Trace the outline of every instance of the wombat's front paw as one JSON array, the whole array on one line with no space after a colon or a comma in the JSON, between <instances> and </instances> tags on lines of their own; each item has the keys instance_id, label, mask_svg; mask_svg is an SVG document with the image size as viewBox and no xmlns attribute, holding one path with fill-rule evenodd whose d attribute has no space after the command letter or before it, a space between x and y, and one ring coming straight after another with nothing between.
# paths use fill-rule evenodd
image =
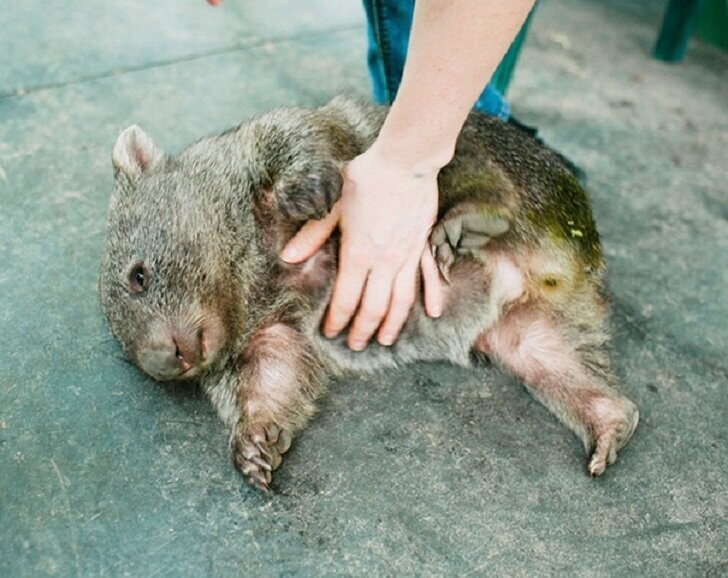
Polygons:
<instances>
[{"instance_id":1,"label":"wombat's front paw","mask_svg":"<svg viewBox=\"0 0 728 578\"><path fill-rule=\"evenodd\" d=\"M292 439L290 432L281 429L273 423L266 426L248 426L241 418L236 426L231 443L232 459L235 466L248 483L268 494L272 474L281 464L282 456L290 447Z\"/></svg>"},{"instance_id":2,"label":"wombat's front paw","mask_svg":"<svg viewBox=\"0 0 728 578\"><path fill-rule=\"evenodd\" d=\"M433 248L438 266L443 277L449 282L449 271L457 255L467 255L483 248L492 238L504 234L510 227L509 221L501 216L494 215L491 208L487 205L469 202L465 202L457 205L448 211L433 229L430 238L430 242Z\"/></svg>"},{"instance_id":3,"label":"wombat's front paw","mask_svg":"<svg viewBox=\"0 0 728 578\"><path fill-rule=\"evenodd\" d=\"M340 196L343 182L339 166L332 159L306 162L291 166L278 180L274 185L273 192L279 209L286 218L296 221L305 221L311 219L321 219L329 212Z\"/></svg>"},{"instance_id":4,"label":"wombat's front paw","mask_svg":"<svg viewBox=\"0 0 728 578\"><path fill-rule=\"evenodd\" d=\"M596 404L600 404L596 412L599 417L597 423L590 427L591 431L589 446L589 452L590 456L587 468L590 474L595 477L601 475L608 465L612 465L616 460L618 450L622 449L630 440L637 426L639 419L639 413L637 408L631 401L624 400L599 400Z\"/></svg>"}]
</instances>

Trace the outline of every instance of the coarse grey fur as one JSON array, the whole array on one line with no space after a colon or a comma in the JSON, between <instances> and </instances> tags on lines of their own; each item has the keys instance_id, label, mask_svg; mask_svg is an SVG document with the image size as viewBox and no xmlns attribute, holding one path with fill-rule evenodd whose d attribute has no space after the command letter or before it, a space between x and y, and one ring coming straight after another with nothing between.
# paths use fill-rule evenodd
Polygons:
<instances>
[{"instance_id":1,"label":"coarse grey fur","mask_svg":"<svg viewBox=\"0 0 728 578\"><path fill-rule=\"evenodd\" d=\"M431 240L447 284L444 315L436 320L427 317L418 299L398 341L389 348L373 343L363 352L349 351L342 338L325 340L319 329L335 278L338 241L336 235L307 263L291 266L278 259L279 250L305 220L323 217L340 196L343 164L368 148L376 136L387 110L341 96L319 109L283 108L248 121L220 135L198 140L175 158L165 156L139 127L126 128L114 147L115 189L111 199L99 287L101 302L110 327L130 358L156 379L197 379L231 430L232 461L249 482L265 491L292 439L314 412L314 400L323 393L326 377L348 371L368 371L420 360L444 360L467 366L474 352L487 355L520 377L535 396L581 437L589 454L589 472L599 476L633 434L639 416L635 406L612 387L616 382L607 352L606 300L601 295L604 267L597 234L585 193L557 155L529 136L497 120L473 113L462 131L453 161L439 173L440 215Z\"/></svg>"}]
</instances>

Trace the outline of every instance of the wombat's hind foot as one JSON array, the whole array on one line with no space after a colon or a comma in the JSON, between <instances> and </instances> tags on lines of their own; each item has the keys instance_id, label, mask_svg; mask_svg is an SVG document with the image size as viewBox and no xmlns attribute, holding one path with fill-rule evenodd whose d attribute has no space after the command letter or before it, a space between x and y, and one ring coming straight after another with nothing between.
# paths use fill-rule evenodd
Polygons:
<instances>
[{"instance_id":1,"label":"wombat's hind foot","mask_svg":"<svg viewBox=\"0 0 728 578\"><path fill-rule=\"evenodd\" d=\"M592 326L572 327L562 317L544 309L542 304L532 303L515 306L492 328L482 335L475 343L475 349L488 354L521 379L533 395L581 438L589 455L588 470L592 476L602 475L607 466L615 462L618 451L627 444L637 426L639 415L635 405L610 385L614 379L610 376L607 357L603 342L605 338L599 329L599 319L592 320Z\"/></svg>"},{"instance_id":2,"label":"wombat's hind foot","mask_svg":"<svg viewBox=\"0 0 728 578\"><path fill-rule=\"evenodd\" d=\"M590 428L587 452L589 456L587 468L590 474L595 477L601 475L608 465L612 465L616 460L618 451L622 449L630 440L637 426L639 419L639 412L635 404L625 399L614 400L605 398L594 403L597 423Z\"/></svg>"},{"instance_id":3,"label":"wombat's hind foot","mask_svg":"<svg viewBox=\"0 0 728 578\"><path fill-rule=\"evenodd\" d=\"M269 493L272 474L281 464L282 456L290 447L292 439L290 432L281 429L274 423L264 427L248 427L242 419L238 422L231 443L232 459L236 468L248 483L265 493Z\"/></svg>"},{"instance_id":4,"label":"wombat's hind foot","mask_svg":"<svg viewBox=\"0 0 728 578\"><path fill-rule=\"evenodd\" d=\"M494 212L489 204L474 202L462 202L449 209L434 227L430 237L430 241L437 264L443 277L449 282L449 271L457 255L470 255L484 248L487 243L493 238L504 234L510 227L509 221Z\"/></svg>"}]
</instances>

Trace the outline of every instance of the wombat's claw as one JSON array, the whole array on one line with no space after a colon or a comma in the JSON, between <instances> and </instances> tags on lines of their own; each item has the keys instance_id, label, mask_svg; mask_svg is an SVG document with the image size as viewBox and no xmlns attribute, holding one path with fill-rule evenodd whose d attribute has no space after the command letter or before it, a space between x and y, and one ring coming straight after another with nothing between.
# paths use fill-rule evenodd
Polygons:
<instances>
[{"instance_id":1,"label":"wombat's claw","mask_svg":"<svg viewBox=\"0 0 728 578\"><path fill-rule=\"evenodd\" d=\"M602 475L608 466L614 464L617 458L617 452L625 446L633 435L639 420L639 413L634 405L629 402L629 408L623 419L616 424L611 426L600 434L591 444L591 449L590 456L587 467L588 471L593 478Z\"/></svg>"},{"instance_id":2,"label":"wombat's claw","mask_svg":"<svg viewBox=\"0 0 728 578\"><path fill-rule=\"evenodd\" d=\"M439 270L444 280L448 283L450 283L450 278L449 271L455 259L455 255L450 247L446 242L438 246L433 246L435 259Z\"/></svg>"},{"instance_id":3,"label":"wombat's claw","mask_svg":"<svg viewBox=\"0 0 728 578\"><path fill-rule=\"evenodd\" d=\"M489 212L489 208L475 203L461 203L450 209L434 227L430 236L430 241L437 264L444 279L449 282L449 271L457 255L469 255L481 249L494 237L502 235L509 229L510 225L505 218L493 215Z\"/></svg>"},{"instance_id":4,"label":"wombat's claw","mask_svg":"<svg viewBox=\"0 0 728 578\"><path fill-rule=\"evenodd\" d=\"M320 161L322 162L312 162L303 167L296 167L293 174L283 175L274 187L274 193L279 210L286 218L296 221L306 221L310 219L321 219L329 212L339 197L342 185L342 179L339 168L332 162Z\"/></svg>"},{"instance_id":5,"label":"wombat's claw","mask_svg":"<svg viewBox=\"0 0 728 578\"><path fill-rule=\"evenodd\" d=\"M278 468L282 461L282 455L290 448L292 437L287 430L282 430L272 423L266 427L246 427L242 420L238 423L232 444L232 454L234 465L243 476L248 483L266 493L270 492L269 485L272 478L272 472Z\"/></svg>"},{"instance_id":6,"label":"wombat's claw","mask_svg":"<svg viewBox=\"0 0 728 578\"><path fill-rule=\"evenodd\" d=\"M588 464L588 470L591 476L596 477L602 475L608 465L612 465L616 461L617 455L616 445L613 433L604 434L598 439L595 450L592 454Z\"/></svg>"}]
</instances>

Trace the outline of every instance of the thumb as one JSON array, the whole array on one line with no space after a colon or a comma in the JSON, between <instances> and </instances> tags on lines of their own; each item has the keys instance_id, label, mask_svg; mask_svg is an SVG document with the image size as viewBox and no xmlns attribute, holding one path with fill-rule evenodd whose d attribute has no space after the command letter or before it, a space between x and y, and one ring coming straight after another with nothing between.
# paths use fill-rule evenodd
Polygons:
<instances>
[{"instance_id":1,"label":"thumb","mask_svg":"<svg viewBox=\"0 0 728 578\"><path fill-rule=\"evenodd\" d=\"M336 203L329 214L320 220L310 220L306 222L292 239L287 244L281 253L281 257L283 261L293 264L302 262L310 257L320 249L330 236L338 224L340 216L340 204Z\"/></svg>"}]
</instances>

